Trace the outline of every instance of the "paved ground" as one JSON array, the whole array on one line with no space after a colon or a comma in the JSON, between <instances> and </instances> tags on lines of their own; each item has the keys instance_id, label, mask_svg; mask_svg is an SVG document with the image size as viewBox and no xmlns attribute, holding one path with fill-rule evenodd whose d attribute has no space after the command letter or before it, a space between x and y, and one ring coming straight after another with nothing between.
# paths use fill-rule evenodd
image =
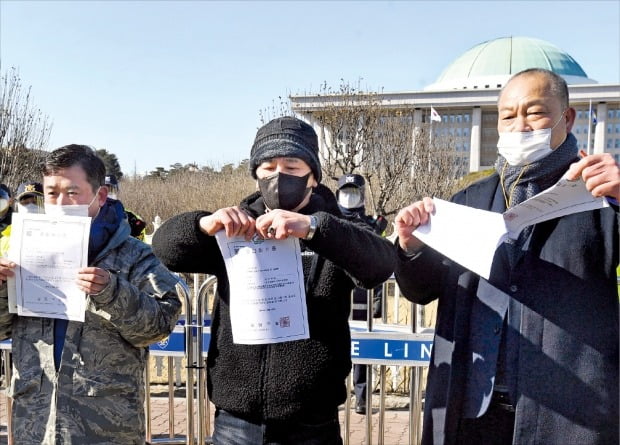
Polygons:
<instances>
[{"instance_id":1,"label":"paved ground","mask_svg":"<svg viewBox=\"0 0 620 445\"><path fill-rule=\"evenodd\" d=\"M169 428L169 398L158 395L151 398L152 439L162 439L170 437L171 432L175 438L184 438L186 431L186 410L185 399L181 397L174 397L174 419L173 428ZM409 423L408 398L402 397L387 397L386 402L387 408L385 412L383 445L410 445L409 430ZM367 420L366 416L356 414L354 410L350 410L349 445L364 445L379 444L378 431L379 417L377 406L371 415L372 423L372 440L368 441L366 437ZM2 393L0 397L0 445L7 444L6 425L6 399ZM345 407L341 407L340 412L341 427L343 436L345 431L344 426ZM373 398L373 402L378 403L378 398ZM212 407L211 414L212 419L213 413Z\"/></svg>"},{"instance_id":2,"label":"paved ground","mask_svg":"<svg viewBox=\"0 0 620 445\"><path fill-rule=\"evenodd\" d=\"M398 406L406 403L401 400L385 411L384 424L384 445L410 445L409 430L409 412L407 407ZM367 441L366 436L367 421L366 416L357 414L352 409L350 412L349 445L363 445L378 444L379 407L373 409L372 420L372 441ZM168 438L171 430L168 426L169 418L168 399L163 397L153 397L152 402L152 438L157 439ZM185 400L181 398L176 398L174 408L174 422L173 437L184 437L186 430L186 409ZM345 410L342 406L339 411L343 438L345 433L344 422ZM211 405L211 419L213 415L213 409ZM209 430L212 431L212 422ZM399 398L407 401L407 398Z\"/></svg>"}]
</instances>

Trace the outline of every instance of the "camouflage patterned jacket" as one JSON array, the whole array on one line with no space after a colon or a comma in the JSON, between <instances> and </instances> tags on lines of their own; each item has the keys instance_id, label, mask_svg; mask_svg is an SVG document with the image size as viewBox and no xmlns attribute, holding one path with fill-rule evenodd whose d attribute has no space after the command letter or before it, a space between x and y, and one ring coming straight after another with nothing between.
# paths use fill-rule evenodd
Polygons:
<instances>
[{"instance_id":1,"label":"camouflage patterned jacket","mask_svg":"<svg viewBox=\"0 0 620 445\"><path fill-rule=\"evenodd\" d=\"M111 283L101 294L88 296L87 309L84 323L69 321L59 370L57 373L54 364L54 320L49 318L23 317L8 313L6 282L0 286L0 339L12 337L14 372L9 393L14 399L12 423L15 442L23 445L42 444L84 445L89 444L116 444L129 445L145 443L144 395L144 372L148 354L148 345L166 337L173 329L182 306L175 289L177 278L168 271L153 254L149 246L129 236L130 229L125 220L91 265L106 269L111 272Z\"/></svg>"}]
</instances>

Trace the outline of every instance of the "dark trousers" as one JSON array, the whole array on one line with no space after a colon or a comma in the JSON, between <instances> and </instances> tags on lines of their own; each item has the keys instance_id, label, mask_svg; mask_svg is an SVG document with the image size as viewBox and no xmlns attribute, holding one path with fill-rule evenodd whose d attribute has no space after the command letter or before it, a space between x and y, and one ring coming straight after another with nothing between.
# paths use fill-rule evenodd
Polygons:
<instances>
[{"instance_id":1,"label":"dark trousers","mask_svg":"<svg viewBox=\"0 0 620 445\"><path fill-rule=\"evenodd\" d=\"M311 419L282 421L262 422L247 420L221 409L216 409L213 438L214 445L342 445L342 439L340 435L340 425L337 411L328 419Z\"/></svg>"},{"instance_id":2,"label":"dark trousers","mask_svg":"<svg viewBox=\"0 0 620 445\"><path fill-rule=\"evenodd\" d=\"M508 401L506 396L500 393L494 392L489 406L487 410L481 417L473 419L460 419L457 440L457 445L511 445L513 441L515 414L514 409Z\"/></svg>"},{"instance_id":3,"label":"dark trousers","mask_svg":"<svg viewBox=\"0 0 620 445\"><path fill-rule=\"evenodd\" d=\"M355 364L353 368L353 385L356 398L356 406L365 406L366 401L367 379L367 365L361 364Z\"/></svg>"}]
</instances>

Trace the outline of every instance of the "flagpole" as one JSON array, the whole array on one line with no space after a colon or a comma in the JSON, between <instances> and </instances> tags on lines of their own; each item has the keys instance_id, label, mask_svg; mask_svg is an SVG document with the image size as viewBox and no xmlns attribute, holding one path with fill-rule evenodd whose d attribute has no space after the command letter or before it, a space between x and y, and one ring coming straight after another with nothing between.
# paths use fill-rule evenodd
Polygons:
<instances>
[{"instance_id":1,"label":"flagpole","mask_svg":"<svg viewBox=\"0 0 620 445\"><path fill-rule=\"evenodd\" d=\"M411 166L410 177L412 180L414 176L415 164L415 154L416 134L416 125L414 120L414 122L412 132L412 145L411 162Z\"/></svg>"},{"instance_id":2,"label":"flagpole","mask_svg":"<svg viewBox=\"0 0 620 445\"><path fill-rule=\"evenodd\" d=\"M586 152L588 156L592 153L590 151L591 147L591 135L592 115L592 101L590 98L589 104L588 123L587 144L587 150Z\"/></svg>"},{"instance_id":3,"label":"flagpole","mask_svg":"<svg viewBox=\"0 0 620 445\"><path fill-rule=\"evenodd\" d=\"M432 119L430 125L429 143L429 150L432 146Z\"/></svg>"},{"instance_id":4,"label":"flagpole","mask_svg":"<svg viewBox=\"0 0 620 445\"><path fill-rule=\"evenodd\" d=\"M431 106L430 113L430 126L429 143L429 150L432 146L432 129L433 123L432 125L433 119L432 108Z\"/></svg>"}]
</instances>

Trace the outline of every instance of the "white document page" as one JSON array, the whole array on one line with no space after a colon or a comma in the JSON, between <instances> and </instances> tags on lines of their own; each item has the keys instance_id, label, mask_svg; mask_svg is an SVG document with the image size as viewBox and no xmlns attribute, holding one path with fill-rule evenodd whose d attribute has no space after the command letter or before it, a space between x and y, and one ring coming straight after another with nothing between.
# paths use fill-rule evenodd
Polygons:
<instances>
[{"instance_id":1,"label":"white document page","mask_svg":"<svg viewBox=\"0 0 620 445\"><path fill-rule=\"evenodd\" d=\"M524 227L565 215L610 206L605 198L595 198L587 190L582 180L572 181L561 179L558 183L546 190L510 209L503 214L477 209L434 198L435 210L428 224L418 227L412 234L429 246L456 262L486 279L489 278L493 258L496 248L508 237L516 239Z\"/></svg>"},{"instance_id":2,"label":"white document page","mask_svg":"<svg viewBox=\"0 0 620 445\"><path fill-rule=\"evenodd\" d=\"M76 283L77 271L87 265L88 247L91 217L63 216L51 216L39 214L21 214L17 213L13 215L9 258L18 265L15 269L15 275L8 284L9 294L13 293L18 315L65 319L84 322L86 299L85 293L79 289Z\"/></svg>"},{"instance_id":3,"label":"white document page","mask_svg":"<svg viewBox=\"0 0 620 445\"><path fill-rule=\"evenodd\" d=\"M293 237L283 240L275 240L263 239L257 236L248 242L242 237L228 238L223 230L215 235L226 265L230 288L230 307L233 341L238 344L263 344L284 342L309 338L306 298L299 240Z\"/></svg>"},{"instance_id":4,"label":"white document page","mask_svg":"<svg viewBox=\"0 0 620 445\"><path fill-rule=\"evenodd\" d=\"M587 189L583 180L570 181L562 177L556 184L533 197L506 211L504 217L509 236L515 240L525 227L569 214L601 208L609 206L607 200L601 197L595 198Z\"/></svg>"},{"instance_id":5,"label":"white document page","mask_svg":"<svg viewBox=\"0 0 620 445\"><path fill-rule=\"evenodd\" d=\"M435 198L433 199L435 210L428 223L419 227L413 232L415 236L429 246L466 268L485 278L489 277L494 253L506 234L506 229L502 214L476 209Z\"/></svg>"}]
</instances>

